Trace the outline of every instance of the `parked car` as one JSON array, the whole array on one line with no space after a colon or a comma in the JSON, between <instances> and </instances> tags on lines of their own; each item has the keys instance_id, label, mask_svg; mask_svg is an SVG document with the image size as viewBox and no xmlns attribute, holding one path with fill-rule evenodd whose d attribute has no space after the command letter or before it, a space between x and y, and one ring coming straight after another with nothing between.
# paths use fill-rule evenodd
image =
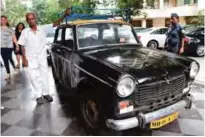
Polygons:
<instances>
[{"instance_id":1,"label":"parked car","mask_svg":"<svg viewBox=\"0 0 205 137\"><path fill-rule=\"evenodd\" d=\"M138 37L142 43L143 46L146 47L157 49L158 48L164 48L166 38L166 34L168 30L168 28L164 27L158 27L156 28L152 27L154 28L150 28L140 31L142 32L137 33Z\"/></svg>"},{"instance_id":2,"label":"parked car","mask_svg":"<svg viewBox=\"0 0 205 137\"><path fill-rule=\"evenodd\" d=\"M185 43L185 53L195 55L200 57L204 56L204 27L196 27L194 30L186 34Z\"/></svg>"},{"instance_id":3,"label":"parked car","mask_svg":"<svg viewBox=\"0 0 205 137\"><path fill-rule=\"evenodd\" d=\"M138 33L145 29L148 29L144 27L134 27L135 32Z\"/></svg>"},{"instance_id":4,"label":"parked car","mask_svg":"<svg viewBox=\"0 0 205 137\"><path fill-rule=\"evenodd\" d=\"M192 84L199 70L199 64L194 60L174 54L158 50L142 47L142 46L130 24L122 21L96 20L80 20L62 25L57 28L51 51L52 67L53 75L56 84L64 89L67 89L66 94L70 94L76 96L75 100L79 106L74 107L78 108L85 127L91 131L106 127L117 131L124 130L136 127L143 128L147 125L152 129L160 128L175 120L178 116L179 109L191 109L192 97L189 92ZM92 30L98 36L92 37L86 33ZM106 37L108 29L113 36Z\"/></svg>"}]
</instances>

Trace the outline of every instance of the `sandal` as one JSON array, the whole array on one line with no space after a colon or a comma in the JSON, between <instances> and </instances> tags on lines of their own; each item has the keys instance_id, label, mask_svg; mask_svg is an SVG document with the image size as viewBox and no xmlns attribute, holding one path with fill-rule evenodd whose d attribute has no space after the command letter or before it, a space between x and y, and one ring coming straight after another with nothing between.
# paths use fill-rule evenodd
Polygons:
<instances>
[{"instance_id":1,"label":"sandal","mask_svg":"<svg viewBox=\"0 0 205 137\"><path fill-rule=\"evenodd\" d=\"M20 64L19 64L14 68L19 69L20 69Z\"/></svg>"},{"instance_id":2,"label":"sandal","mask_svg":"<svg viewBox=\"0 0 205 137\"><path fill-rule=\"evenodd\" d=\"M11 78L10 74L7 74L7 77L5 79L6 81L11 79Z\"/></svg>"}]
</instances>

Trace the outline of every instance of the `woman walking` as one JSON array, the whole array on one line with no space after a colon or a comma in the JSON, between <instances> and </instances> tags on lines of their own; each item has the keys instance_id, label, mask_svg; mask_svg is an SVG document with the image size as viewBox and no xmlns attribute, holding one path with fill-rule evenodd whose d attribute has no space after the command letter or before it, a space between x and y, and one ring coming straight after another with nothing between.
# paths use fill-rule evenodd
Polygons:
<instances>
[{"instance_id":1,"label":"woman walking","mask_svg":"<svg viewBox=\"0 0 205 137\"><path fill-rule=\"evenodd\" d=\"M5 79L5 80L9 80L11 77L10 72L9 61L15 70L15 65L13 60L12 57L13 45L13 41L16 45L16 51L20 50L19 49L17 41L13 31L9 24L6 16L1 16L1 55L6 69L7 75Z\"/></svg>"},{"instance_id":2,"label":"woman walking","mask_svg":"<svg viewBox=\"0 0 205 137\"><path fill-rule=\"evenodd\" d=\"M24 63L26 59L26 58L22 51L22 47L23 46L19 45L19 49L17 52L16 47L16 46L14 43L14 50L16 57L17 61L17 65L16 68L19 69L20 67L20 58L22 58L23 66L24 68ZM17 40L18 40L21 34L21 33L25 27L25 25L24 24L20 22L20 23L17 24L15 31L15 35Z\"/></svg>"}]
</instances>

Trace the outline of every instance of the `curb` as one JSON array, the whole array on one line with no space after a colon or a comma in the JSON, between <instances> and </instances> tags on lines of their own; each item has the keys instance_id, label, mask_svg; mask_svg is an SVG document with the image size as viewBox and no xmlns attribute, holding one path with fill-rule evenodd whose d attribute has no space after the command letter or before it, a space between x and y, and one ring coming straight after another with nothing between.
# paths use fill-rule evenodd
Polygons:
<instances>
[{"instance_id":1,"label":"curb","mask_svg":"<svg viewBox=\"0 0 205 137\"><path fill-rule=\"evenodd\" d=\"M199 86L203 88L205 87L203 86L205 86L203 81L201 81L195 80L193 83L194 85Z\"/></svg>"}]
</instances>

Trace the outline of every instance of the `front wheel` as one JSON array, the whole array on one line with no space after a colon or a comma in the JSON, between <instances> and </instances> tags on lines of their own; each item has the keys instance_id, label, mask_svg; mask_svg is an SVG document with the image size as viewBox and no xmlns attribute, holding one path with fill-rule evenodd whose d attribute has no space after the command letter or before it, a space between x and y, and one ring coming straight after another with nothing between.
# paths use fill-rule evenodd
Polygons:
<instances>
[{"instance_id":1,"label":"front wheel","mask_svg":"<svg viewBox=\"0 0 205 137\"><path fill-rule=\"evenodd\" d=\"M102 105L100 99L97 95L90 92L86 92L86 94L81 94L79 100L79 107L80 119L86 130L88 132L92 134L98 134L99 131L105 127L104 117L104 113L102 107Z\"/></svg>"},{"instance_id":2,"label":"front wheel","mask_svg":"<svg viewBox=\"0 0 205 137\"><path fill-rule=\"evenodd\" d=\"M195 54L199 57L205 56L204 55L204 45L198 45L196 49L196 53Z\"/></svg>"}]
</instances>

